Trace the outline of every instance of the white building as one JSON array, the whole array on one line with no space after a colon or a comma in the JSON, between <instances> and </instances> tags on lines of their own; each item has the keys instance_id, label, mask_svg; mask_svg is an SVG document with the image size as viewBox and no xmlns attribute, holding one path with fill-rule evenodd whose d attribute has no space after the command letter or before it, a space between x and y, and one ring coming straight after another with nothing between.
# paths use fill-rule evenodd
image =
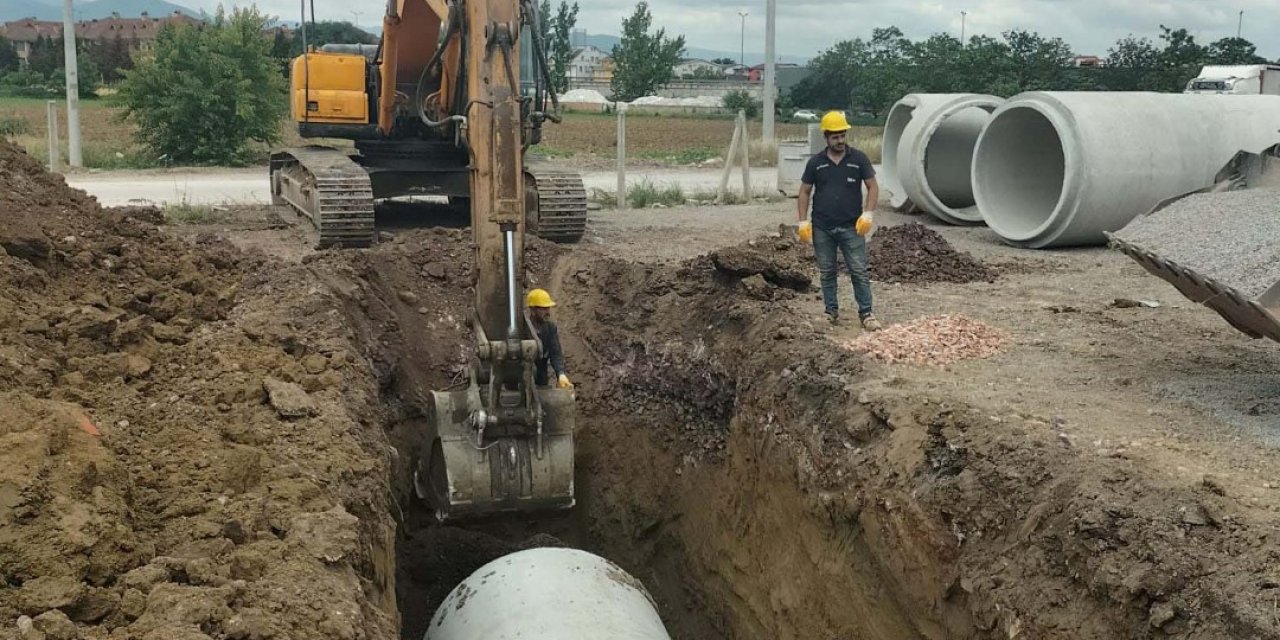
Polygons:
<instances>
[{"instance_id":1,"label":"white building","mask_svg":"<svg viewBox=\"0 0 1280 640\"><path fill-rule=\"evenodd\" d=\"M673 67L675 77L680 78L718 76L722 76L724 67L716 63L702 59L691 58L682 60Z\"/></svg>"},{"instance_id":2,"label":"white building","mask_svg":"<svg viewBox=\"0 0 1280 640\"><path fill-rule=\"evenodd\" d=\"M568 78L572 81L589 81L599 76L606 65L605 61L610 58L609 54L596 47L589 45L576 48L568 70Z\"/></svg>"}]
</instances>

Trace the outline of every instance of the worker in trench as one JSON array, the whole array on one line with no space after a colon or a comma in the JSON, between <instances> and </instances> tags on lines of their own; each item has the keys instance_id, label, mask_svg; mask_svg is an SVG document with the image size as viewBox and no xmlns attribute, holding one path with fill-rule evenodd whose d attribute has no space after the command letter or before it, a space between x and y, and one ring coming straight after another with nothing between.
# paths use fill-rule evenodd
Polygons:
<instances>
[{"instance_id":1,"label":"worker in trench","mask_svg":"<svg viewBox=\"0 0 1280 640\"><path fill-rule=\"evenodd\" d=\"M533 289L526 295L526 304L529 309L531 319L543 348L535 364L535 384L541 387L549 385L551 369L556 375L556 386L562 389L572 389L573 385L568 376L562 348L559 339L558 327L551 318L551 311L555 304L548 292L542 289Z\"/></svg>"},{"instance_id":2,"label":"worker in trench","mask_svg":"<svg viewBox=\"0 0 1280 640\"><path fill-rule=\"evenodd\" d=\"M851 128L842 112L832 111L823 116L820 126L826 141L826 148L809 159L802 175L797 208L798 232L802 240L813 243L815 256L818 265L825 312L832 324L839 322L837 253L841 254L850 276L859 318L864 330L877 331L882 326L873 313L873 300L868 268L866 237L873 227L879 189L872 163L863 152L848 145L847 134ZM866 188L865 201L862 193L864 184Z\"/></svg>"}]
</instances>

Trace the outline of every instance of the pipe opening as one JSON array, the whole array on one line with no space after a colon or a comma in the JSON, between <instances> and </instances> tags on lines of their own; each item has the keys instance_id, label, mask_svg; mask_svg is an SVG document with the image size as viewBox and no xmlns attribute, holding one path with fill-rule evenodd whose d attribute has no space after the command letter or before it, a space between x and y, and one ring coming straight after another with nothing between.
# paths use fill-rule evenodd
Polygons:
<instances>
[{"instance_id":1,"label":"pipe opening","mask_svg":"<svg viewBox=\"0 0 1280 640\"><path fill-rule=\"evenodd\" d=\"M991 116L989 111L981 107L968 107L946 117L930 137L925 150L924 162L924 175L928 187L944 206L954 209L961 209L973 206L975 202L972 186L972 160L979 135Z\"/></svg>"},{"instance_id":2,"label":"pipe opening","mask_svg":"<svg viewBox=\"0 0 1280 640\"><path fill-rule=\"evenodd\" d=\"M973 164L975 173L973 185L983 216L991 227L1007 238L1020 239L1031 235L1052 218L1061 199L1065 178L1065 156L1061 137L1051 121L1043 113L1028 107L1013 107L994 117L987 127L981 144L976 151Z\"/></svg>"},{"instance_id":3,"label":"pipe opening","mask_svg":"<svg viewBox=\"0 0 1280 640\"><path fill-rule=\"evenodd\" d=\"M881 181L882 185L889 193L890 201L895 207L900 206L907 200L898 171L898 153L899 145L906 127L911 121L916 107L907 104L899 103L892 108L886 120L882 141Z\"/></svg>"}]
</instances>

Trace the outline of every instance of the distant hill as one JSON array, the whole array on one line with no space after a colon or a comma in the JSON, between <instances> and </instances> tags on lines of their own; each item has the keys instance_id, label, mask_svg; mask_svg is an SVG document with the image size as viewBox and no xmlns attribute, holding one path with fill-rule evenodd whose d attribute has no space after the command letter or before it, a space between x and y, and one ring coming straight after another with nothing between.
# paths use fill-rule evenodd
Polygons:
<instances>
[{"instance_id":1,"label":"distant hill","mask_svg":"<svg viewBox=\"0 0 1280 640\"><path fill-rule=\"evenodd\" d=\"M123 17L139 17L144 11L153 17L161 17L177 11L198 18L201 12L163 0L91 0L93 1L76 2L74 6L76 20L84 20L108 18L114 12ZM55 0L3 0L0 4L0 22L11 21L29 17L34 17L41 20L62 20L62 2Z\"/></svg>"}]
</instances>

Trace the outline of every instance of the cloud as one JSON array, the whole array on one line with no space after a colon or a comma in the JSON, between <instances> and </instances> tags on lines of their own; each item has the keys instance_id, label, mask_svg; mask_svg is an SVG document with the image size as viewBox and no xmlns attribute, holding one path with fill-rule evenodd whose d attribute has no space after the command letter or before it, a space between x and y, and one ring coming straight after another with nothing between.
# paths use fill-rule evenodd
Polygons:
<instances>
[{"instance_id":1,"label":"cloud","mask_svg":"<svg viewBox=\"0 0 1280 640\"><path fill-rule=\"evenodd\" d=\"M1203 44L1235 35L1240 10L1244 11L1242 35L1257 44L1261 54L1271 59L1280 58L1280 40L1271 36L1280 32L1280 11L1276 11L1276 0L1236 0L1228 4L1199 0L950 0L944 1L898 0L778 0L777 51L781 54L812 56L839 41L855 37L868 37L875 27L897 26L915 40L943 32L960 36L962 11L966 11L965 34L998 36L1004 31L1018 27L1065 40L1078 53L1103 55L1119 39L1129 34L1157 39L1161 24L1186 28ZM665 28L669 34L684 34L689 46L737 52L742 24L737 13L741 8L749 12L744 28L747 51L763 52L765 0L650 0L655 25ZM580 0L579 26L593 33L618 34L623 20L635 8L635 0ZM319 19L355 20L351 7L360 6L359 22L368 26L381 20L383 2L356 3L351 0L314 0ZM299 5L291 0L261 0L257 6L284 19L297 20ZM217 0L186 0L196 8L214 9Z\"/></svg>"}]
</instances>

